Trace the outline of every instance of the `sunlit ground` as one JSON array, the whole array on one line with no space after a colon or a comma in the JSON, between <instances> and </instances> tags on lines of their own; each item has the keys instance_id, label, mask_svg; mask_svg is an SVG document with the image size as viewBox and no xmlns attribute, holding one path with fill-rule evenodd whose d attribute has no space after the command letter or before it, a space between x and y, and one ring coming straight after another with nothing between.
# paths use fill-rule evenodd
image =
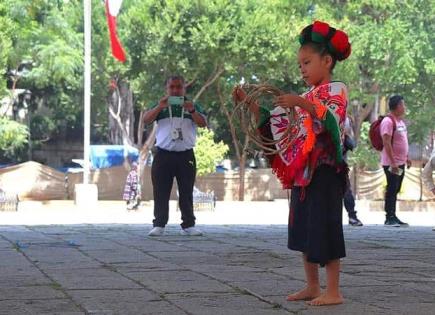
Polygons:
<instances>
[{"instance_id":1,"label":"sunlit ground","mask_svg":"<svg viewBox=\"0 0 435 315\"><path fill-rule=\"evenodd\" d=\"M64 224L104 224L108 223L123 224L151 224L153 217L153 205L152 201L142 203L138 211L127 211L123 201L99 201L97 205L84 208L79 208L75 206L73 201L62 200L45 202L29 201L22 201L17 212L0 212L0 225L41 225ZM209 225L229 225L236 224L257 225L288 224L288 210L287 199L264 202L217 202L215 211L203 210L195 212L198 226ZM397 212L398 217L412 226L435 226L435 207L426 207L426 211L409 211ZM367 203L358 202L356 207L360 220L366 225L383 225L385 217L383 212L368 209ZM170 215L169 224L179 224L181 220L181 213L176 210L176 201L170 201ZM347 224L347 213L343 209L343 223Z\"/></svg>"}]
</instances>

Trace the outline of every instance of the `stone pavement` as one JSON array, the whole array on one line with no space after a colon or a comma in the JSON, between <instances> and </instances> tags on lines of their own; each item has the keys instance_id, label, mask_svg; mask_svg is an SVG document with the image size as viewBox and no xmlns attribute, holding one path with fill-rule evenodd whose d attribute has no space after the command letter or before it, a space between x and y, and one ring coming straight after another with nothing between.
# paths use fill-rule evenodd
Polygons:
<instances>
[{"instance_id":1,"label":"stone pavement","mask_svg":"<svg viewBox=\"0 0 435 315\"><path fill-rule=\"evenodd\" d=\"M249 314L435 314L435 233L429 227L389 228L371 225L359 228L344 226L348 257L344 259L341 277L345 305L312 308L303 302L286 302L286 294L299 289L305 284L300 254L286 249L287 226L275 224L254 225L198 224L205 233L202 237L180 237L178 224L169 224L166 236L155 238L146 237L146 233L152 226L148 224L78 224L74 225L0 225L0 314ZM320 271L324 284L324 270Z\"/></svg>"}]
</instances>

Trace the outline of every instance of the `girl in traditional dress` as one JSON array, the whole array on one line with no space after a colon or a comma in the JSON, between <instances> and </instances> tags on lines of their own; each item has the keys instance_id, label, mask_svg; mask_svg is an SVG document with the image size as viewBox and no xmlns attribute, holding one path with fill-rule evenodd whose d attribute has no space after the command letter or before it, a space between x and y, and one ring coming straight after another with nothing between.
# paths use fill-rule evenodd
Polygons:
<instances>
[{"instance_id":1,"label":"girl in traditional dress","mask_svg":"<svg viewBox=\"0 0 435 315\"><path fill-rule=\"evenodd\" d=\"M270 156L272 169L286 189L291 189L291 196L288 229L288 248L303 253L303 261L307 284L302 290L288 295L287 301L307 300L310 305L322 305L341 304L343 300L339 287L340 259L346 256L342 225L342 213L343 195L346 187L347 167L342 155L343 129L348 101L347 86L342 82L332 81L332 72L337 61L345 60L350 54L351 46L345 33L330 26L326 23L317 21L303 29L299 38L301 46L298 53L298 61L302 78L310 88L303 96L287 94L276 97L274 110L270 111L255 102L248 104L258 121L260 133L279 140L289 124L284 108L294 108L298 125L297 129L289 140L278 143L277 148L288 147L286 151ZM318 272L319 266L326 266L327 282L325 291L321 292ZM234 90L234 96L237 101L243 101L247 95L241 87Z\"/></svg>"},{"instance_id":2,"label":"girl in traditional dress","mask_svg":"<svg viewBox=\"0 0 435 315\"><path fill-rule=\"evenodd\" d=\"M140 187L138 169L138 162L131 162L131 169L127 176L124 190L123 199L127 204L127 210L132 210L137 209L140 203Z\"/></svg>"}]
</instances>

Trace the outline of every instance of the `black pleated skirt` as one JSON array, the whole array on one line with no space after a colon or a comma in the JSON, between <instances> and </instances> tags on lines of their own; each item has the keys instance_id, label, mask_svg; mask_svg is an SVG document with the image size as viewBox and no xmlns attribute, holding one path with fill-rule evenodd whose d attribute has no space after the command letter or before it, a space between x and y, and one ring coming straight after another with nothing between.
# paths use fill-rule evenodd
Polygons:
<instances>
[{"instance_id":1,"label":"black pleated skirt","mask_svg":"<svg viewBox=\"0 0 435 315\"><path fill-rule=\"evenodd\" d=\"M346 174L343 172L337 173L336 168L326 165L322 165L317 168L309 185L305 188L295 187L291 190L291 195L289 219L288 232L288 248L294 250L302 252L306 254L308 262L317 263L323 266L331 260L346 257L342 223L343 196Z\"/></svg>"}]
</instances>

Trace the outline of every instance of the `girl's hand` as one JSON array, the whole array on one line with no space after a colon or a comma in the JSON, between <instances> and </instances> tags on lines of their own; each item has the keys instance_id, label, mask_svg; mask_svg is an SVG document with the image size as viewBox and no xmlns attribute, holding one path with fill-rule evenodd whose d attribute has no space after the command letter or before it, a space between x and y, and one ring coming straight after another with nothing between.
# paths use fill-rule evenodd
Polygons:
<instances>
[{"instance_id":1,"label":"girl's hand","mask_svg":"<svg viewBox=\"0 0 435 315\"><path fill-rule=\"evenodd\" d=\"M285 94L283 95L277 96L274 101L274 105L276 106L291 108L297 106L301 107L304 103L304 99L301 97L297 95L291 94Z\"/></svg>"},{"instance_id":2,"label":"girl's hand","mask_svg":"<svg viewBox=\"0 0 435 315\"><path fill-rule=\"evenodd\" d=\"M238 86L233 90L233 91L232 95L235 102L240 102L244 101L247 95L245 91L244 91L242 87Z\"/></svg>"},{"instance_id":3,"label":"girl's hand","mask_svg":"<svg viewBox=\"0 0 435 315\"><path fill-rule=\"evenodd\" d=\"M232 95L235 102L242 102L246 100L247 94L246 93L241 86L237 86L233 91ZM253 113L255 117L256 121L258 121L260 116L259 111L259 105L257 101L252 101L254 102L246 103L248 110Z\"/></svg>"}]
</instances>

